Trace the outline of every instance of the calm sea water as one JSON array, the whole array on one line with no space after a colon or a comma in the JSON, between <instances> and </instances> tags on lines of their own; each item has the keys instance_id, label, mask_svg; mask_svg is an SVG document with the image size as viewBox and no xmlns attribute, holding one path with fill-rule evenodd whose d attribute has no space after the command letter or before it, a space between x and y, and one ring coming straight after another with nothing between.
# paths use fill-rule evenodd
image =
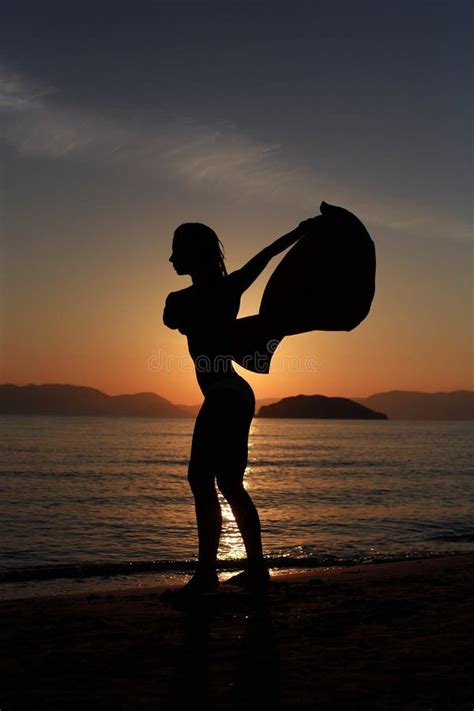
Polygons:
<instances>
[{"instance_id":1,"label":"calm sea water","mask_svg":"<svg viewBox=\"0 0 474 711\"><path fill-rule=\"evenodd\" d=\"M187 464L194 419L33 416L1 416L0 479L0 578L5 586L14 582L66 577L113 576L153 570L186 570L196 558L196 537L193 501L187 482ZM474 550L474 505L472 456L473 422L440 422L254 419L252 427L246 485L259 510L262 521L265 553L273 566L308 566L467 551ZM244 552L238 530L227 503L223 499L224 527L220 555L223 567L237 565Z\"/></svg>"}]
</instances>

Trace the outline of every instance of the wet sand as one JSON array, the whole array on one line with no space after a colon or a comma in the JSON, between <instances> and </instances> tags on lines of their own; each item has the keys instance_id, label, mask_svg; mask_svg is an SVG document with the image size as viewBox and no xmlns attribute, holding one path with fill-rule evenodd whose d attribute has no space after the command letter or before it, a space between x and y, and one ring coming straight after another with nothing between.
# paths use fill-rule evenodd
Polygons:
<instances>
[{"instance_id":1,"label":"wet sand","mask_svg":"<svg viewBox=\"0 0 474 711\"><path fill-rule=\"evenodd\" d=\"M247 709L251 705L261 709L356 710L471 711L474 706L474 685L472 680L474 597L474 554L411 561L325 569L274 578L266 596L255 597L229 586L190 605L165 603L156 589L7 601L0 603L1 686L0 711L20 709L81 710L102 709Z\"/></svg>"}]
</instances>

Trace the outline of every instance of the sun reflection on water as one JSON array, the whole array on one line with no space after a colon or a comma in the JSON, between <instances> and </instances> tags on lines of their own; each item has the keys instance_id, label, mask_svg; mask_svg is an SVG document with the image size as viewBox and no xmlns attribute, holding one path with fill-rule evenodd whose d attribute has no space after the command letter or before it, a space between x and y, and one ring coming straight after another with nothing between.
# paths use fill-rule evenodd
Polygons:
<instances>
[{"instance_id":1,"label":"sun reflection on water","mask_svg":"<svg viewBox=\"0 0 474 711\"><path fill-rule=\"evenodd\" d=\"M220 545L219 558L228 560L244 558L246 554L241 535L230 506L220 493L219 497L222 513L222 531Z\"/></svg>"},{"instance_id":2,"label":"sun reflection on water","mask_svg":"<svg viewBox=\"0 0 474 711\"><path fill-rule=\"evenodd\" d=\"M219 498L222 514L222 529L219 552L219 558L226 560L233 559L240 559L246 557L246 553L242 538L234 516L230 506L219 491ZM244 487L247 492L251 487L250 483L251 477L251 468L249 465L245 472ZM251 449L253 445L252 440L252 434L256 427L252 424L250 431L248 448Z\"/></svg>"},{"instance_id":3,"label":"sun reflection on water","mask_svg":"<svg viewBox=\"0 0 474 711\"><path fill-rule=\"evenodd\" d=\"M228 503L219 491L219 498L222 514L222 529L219 553L219 557L226 560L233 559L240 559L246 557L246 553L242 538L232 511ZM251 487L251 467L248 466L245 473L244 484L244 488L248 491ZM253 436L257 429L256 425L253 421L250 428L248 446L249 453L253 446Z\"/></svg>"}]
</instances>

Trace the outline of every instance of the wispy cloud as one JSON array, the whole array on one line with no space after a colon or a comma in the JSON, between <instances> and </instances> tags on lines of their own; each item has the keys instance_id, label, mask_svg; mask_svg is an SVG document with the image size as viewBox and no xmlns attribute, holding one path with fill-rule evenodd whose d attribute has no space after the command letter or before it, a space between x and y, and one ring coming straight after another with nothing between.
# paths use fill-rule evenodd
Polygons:
<instances>
[{"instance_id":1,"label":"wispy cloud","mask_svg":"<svg viewBox=\"0 0 474 711\"><path fill-rule=\"evenodd\" d=\"M0 109L3 111L25 111L33 109L42 104L43 98L51 91L45 87L41 87L35 86L24 77L17 73L9 71L0 66Z\"/></svg>"},{"instance_id":2,"label":"wispy cloud","mask_svg":"<svg viewBox=\"0 0 474 711\"><path fill-rule=\"evenodd\" d=\"M152 117L141 114L106 116L93 111L65 109L58 102L52 90L34 86L18 75L14 76L0 71L0 113L2 117L4 140L21 154L57 159L86 157L94 161L121 163L148 176L167 175L198 185L211 185L217 190L231 190L238 200L251 197L288 202L315 211L315 194L322 189L315 179L285 165L282 146L257 141L239 131L236 126L226 122L211 125L198 123L187 117L182 117L164 112L154 112Z\"/></svg>"},{"instance_id":3,"label":"wispy cloud","mask_svg":"<svg viewBox=\"0 0 474 711\"><path fill-rule=\"evenodd\" d=\"M408 233L446 238L470 239L470 227L450 218L422 211L416 205L378 199L375 208L373 196L356 195L354 188L342 187L328 195L323 182L315 173L293 165L283 146L256 140L240 131L232 123L200 124L189 117L181 117L169 113L106 115L82 109L65 108L51 87L39 86L20 74L9 72L0 67L0 114L3 140L22 154L62 160L79 158L124 165L128 169L150 177L171 176L196 186L211 186L217 191L231 191L236 200L272 201L297 207L303 216L314 213L319 198L346 205L362 214L373 224Z\"/></svg>"},{"instance_id":4,"label":"wispy cloud","mask_svg":"<svg viewBox=\"0 0 474 711\"><path fill-rule=\"evenodd\" d=\"M99 149L106 155L116 147L118 141L128 141L127 132L100 116L88 112L63 109L54 99L54 91L49 87L36 86L20 75L11 73L0 68L0 114L3 126L2 132L4 141L15 148L21 154L42 156L51 158L72 157L84 154L92 154Z\"/></svg>"},{"instance_id":5,"label":"wispy cloud","mask_svg":"<svg viewBox=\"0 0 474 711\"><path fill-rule=\"evenodd\" d=\"M158 157L166 159L166 168L172 162L178 171L192 180L201 181L222 177L225 172L233 172L242 168L253 170L276 151L279 147L259 143L239 134L235 127L227 123L212 126L196 124L192 119L163 112L153 115L153 127L150 126L150 120L136 114L131 118L125 115L108 117L92 111L64 109L55 99L54 92L47 87L37 87L20 75L6 72L0 68L0 111L4 127L3 136L5 141L16 148L20 153L55 158L98 153L101 158L122 159L143 168L159 170L163 164L154 160Z\"/></svg>"}]
</instances>

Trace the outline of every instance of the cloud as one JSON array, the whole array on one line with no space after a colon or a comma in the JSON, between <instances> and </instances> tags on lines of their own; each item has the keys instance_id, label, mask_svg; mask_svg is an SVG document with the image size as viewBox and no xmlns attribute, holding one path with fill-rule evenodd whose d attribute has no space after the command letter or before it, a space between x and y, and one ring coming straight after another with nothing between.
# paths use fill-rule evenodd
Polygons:
<instances>
[{"instance_id":1,"label":"cloud","mask_svg":"<svg viewBox=\"0 0 474 711\"><path fill-rule=\"evenodd\" d=\"M15 148L21 154L57 158L87 154L92 156L94 151L101 148L106 154L112 150L120 140L127 140L126 133L102 117L87 112L66 110L54 102L54 92L51 88L35 85L20 75L11 73L0 68L0 115L2 122L2 136L4 141Z\"/></svg>"},{"instance_id":2,"label":"cloud","mask_svg":"<svg viewBox=\"0 0 474 711\"><path fill-rule=\"evenodd\" d=\"M198 124L188 117L181 117L165 112L154 113L152 117L143 115L107 117L91 111L62 108L51 90L34 86L22 77L0 70L0 115L2 120L4 141L23 155L41 156L54 159L87 157L94 160L120 162L151 175L158 173L174 175L192 183L240 189L249 195L262 190L268 195L291 198L296 190L302 200L301 186L289 185L298 177L295 171L281 166L280 146L256 141L244 135L232 124L223 122L216 125ZM314 205L313 194L310 199Z\"/></svg>"},{"instance_id":3,"label":"cloud","mask_svg":"<svg viewBox=\"0 0 474 711\"><path fill-rule=\"evenodd\" d=\"M20 154L55 159L83 159L121 165L128 170L153 178L169 176L195 186L211 187L217 192L230 192L236 201L254 200L290 206L301 211L302 217L315 213L321 199L347 206L376 227L386 227L401 233L466 240L470 239L470 227L459 220L401 201L357 193L357 186L339 186L328 194L323 180L314 172L293 163L282 145L255 140L242 132L233 123L199 124L190 117L163 112L104 115L91 110L65 108L52 88L36 84L20 74L9 72L0 67L0 116L3 140Z\"/></svg>"},{"instance_id":4,"label":"cloud","mask_svg":"<svg viewBox=\"0 0 474 711\"><path fill-rule=\"evenodd\" d=\"M0 66L0 110L4 111L29 111L42 104L42 98L52 91L44 87L35 86L24 77L17 73L9 71Z\"/></svg>"},{"instance_id":5,"label":"cloud","mask_svg":"<svg viewBox=\"0 0 474 711\"><path fill-rule=\"evenodd\" d=\"M35 87L18 75L14 77L0 71L0 114L2 118L4 140L21 154L56 159L88 158L93 161L120 163L151 177L159 175L172 176L195 185L210 186L217 190L231 190L237 199L243 200L252 197L268 201L281 201L314 211L316 207L314 196L321 188L312 177L285 166L281 146L257 141L239 131L236 126L228 122L211 125L197 123L190 118L162 112L145 115L104 116L93 111L65 109L59 105L52 90Z\"/></svg>"}]
</instances>

